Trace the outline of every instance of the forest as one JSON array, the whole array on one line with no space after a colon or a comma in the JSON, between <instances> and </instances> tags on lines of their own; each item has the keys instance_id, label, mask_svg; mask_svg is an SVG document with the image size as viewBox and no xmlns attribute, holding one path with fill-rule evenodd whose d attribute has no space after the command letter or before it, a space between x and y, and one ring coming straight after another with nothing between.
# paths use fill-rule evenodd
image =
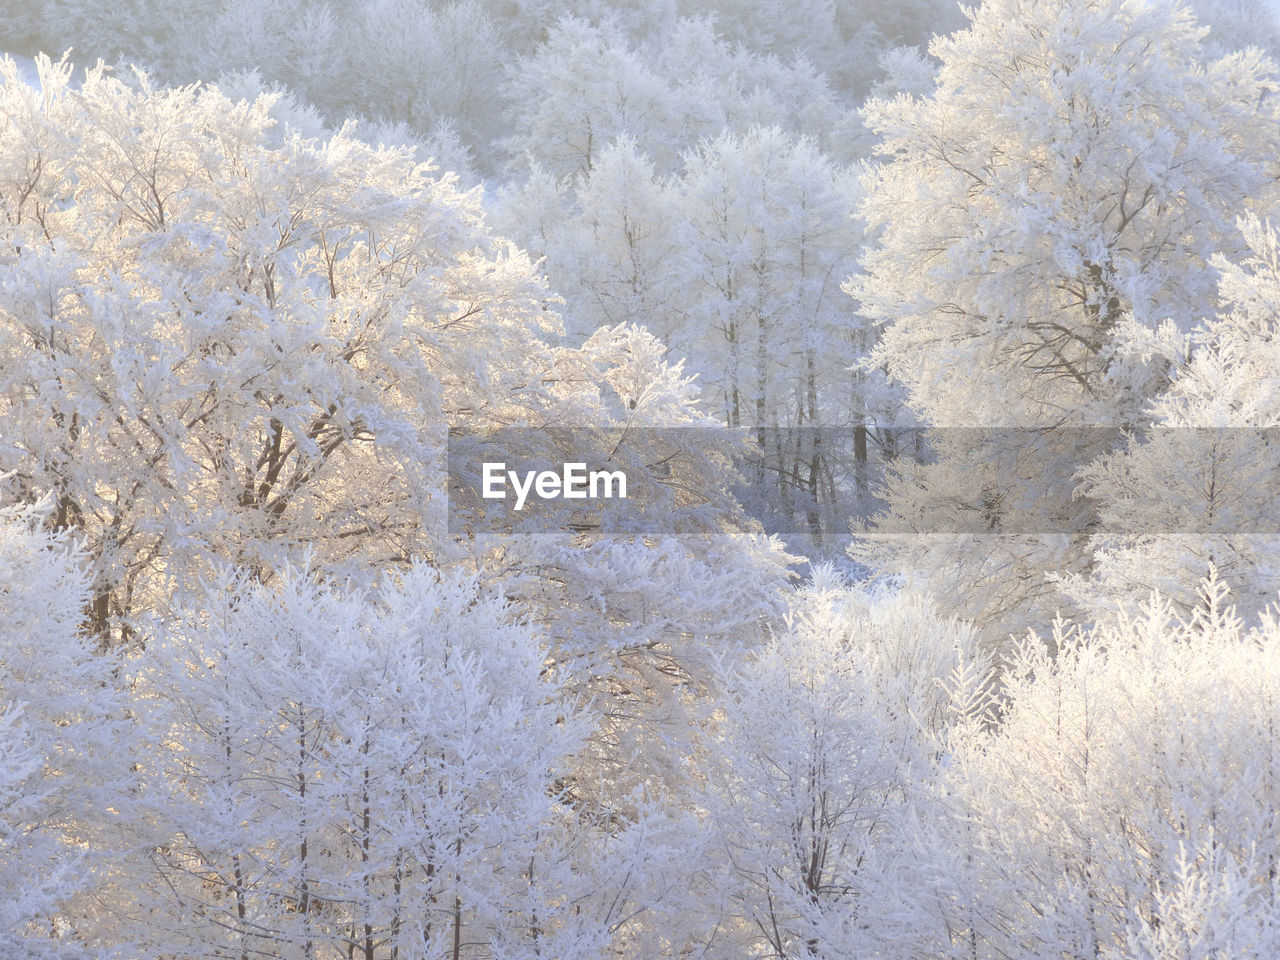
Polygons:
<instances>
[{"instance_id":1,"label":"forest","mask_svg":"<svg viewBox=\"0 0 1280 960\"><path fill-rule=\"evenodd\" d=\"M1268 960L1280 957L1280 18L1266 0L589 0L0 0L0 956L12 960Z\"/></svg>"}]
</instances>

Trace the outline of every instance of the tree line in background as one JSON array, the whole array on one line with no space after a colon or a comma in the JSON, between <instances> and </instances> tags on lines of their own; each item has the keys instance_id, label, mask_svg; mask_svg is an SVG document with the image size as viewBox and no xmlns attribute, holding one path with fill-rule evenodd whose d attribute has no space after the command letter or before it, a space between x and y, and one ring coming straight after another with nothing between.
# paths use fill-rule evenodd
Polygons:
<instances>
[{"instance_id":1,"label":"tree line in background","mask_svg":"<svg viewBox=\"0 0 1280 960\"><path fill-rule=\"evenodd\" d=\"M62 1L0 9L10 49L137 60L150 72L38 58L35 79L0 65L0 943L12 957L571 958L622 957L1264 958L1280 952L1277 750L1277 463L1280 284L1276 29L1257 4L990 0L964 16L944 3L629 5L139 3L100 8ZM655 482L642 516L538 538L508 536L446 506L446 438L475 443L515 427L547 461L604 457ZM872 491L882 506L849 547L866 584L819 562L845 546L822 533Z\"/></svg>"}]
</instances>

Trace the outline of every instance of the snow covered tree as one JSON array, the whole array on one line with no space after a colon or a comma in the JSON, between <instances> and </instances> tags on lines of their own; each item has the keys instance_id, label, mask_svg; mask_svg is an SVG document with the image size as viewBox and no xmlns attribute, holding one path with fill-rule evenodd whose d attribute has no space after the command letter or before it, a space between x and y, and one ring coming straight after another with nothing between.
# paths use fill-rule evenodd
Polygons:
<instances>
[{"instance_id":1,"label":"snow covered tree","mask_svg":"<svg viewBox=\"0 0 1280 960\"><path fill-rule=\"evenodd\" d=\"M543 678L544 649L538 636L495 591L468 577L440 577L422 564L370 594L319 587L306 572L293 572L272 589L244 577L220 579L155 639L136 666L142 706L160 754L139 759L155 803L154 868L135 907L139 934L151 952L226 956L385 957L425 950L434 957L595 957L604 947L605 934L571 907L592 893L579 871L583 858L560 784L571 754L582 747L586 717Z\"/></svg>"},{"instance_id":2,"label":"snow covered tree","mask_svg":"<svg viewBox=\"0 0 1280 960\"><path fill-rule=\"evenodd\" d=\"M688 19L678 20L669 31L652 31L642 45L654 69L672 88L689 135L681 146L686 152L697 148L700 141L732 135L745 136L754 128L777 127L795 136L807 138L828 157L843 163L862 156L868 144L864 127L853 108L854 102L832 86L831 79L798 49L784 47L771 51L735 43L727 35L738 26L705 18L705 10L698 9Z\"/></svg>"},{"instance_id":3,"label":"snow covered tree","mask_svg":"<svg viewBox=\"0 0 1280 960\"><path fill-rule=\"evenodd\" d=\"M750 128L742 137L727 135L705 140L685 157L681 175L662 178L636 140L626 134L600 151L593 169L569 182L538 166L524 187L505 194L499 219L544 259L549 277L565 301L563 310L571 337L584 337L599 324L642 323L657 332L699 378L705 404L727 425L756 427L757 466L741 496L769 529L792 532L840 529L836 505L852 488L865 497L878 427L890 420L879 371L849 368L869 349L871 334L837 286L854 265L853 252L862 235L853 215L859 191L852 170L835 164L809 141L776 128ZM852 428L853 443L837 429Z\"/></svg>"},{"instance_id":4,"label":"snow covered tree","mask_svg":"<svg viewBox=\"0 0 1280 960\"><path fill-rule=\"evenodd\" d=\"M540 168L532 174L520 196L509 196L499 219L512 219L513 234L533 252L544 256L544 267L564 302L562 310L570 338L585 338L600 327L633 324L661 332L678 354L689 358L682 344L672 344L669 335L682 331L682 316L688 305L688 293L677 266L692 242L674 190L655 174L653 165L630 134L600 146L591 174L577 178L571 197L553 187L548 172ZM532 213L534 222L519 223Z\"/></svg>"},{"instance_id":5,"label":"snow covered tree","mask_svg":"<svg viewBox=\"0 0 1280 960\"><path fill-rule=\"evenodd\" d=\"M944 742L950 707L943 681L974 657L974 634L967 627L939 619L918 596L871 597L841 584L829 570L821 570L796 601L794 620L759 653L726 666L720 680L719 748L709 766L706 803L719 848L712 851L712 888L725 902L722 941L711 945L713 956L740 956L849 958L917 955L911 947L924 941L927 913L912 901L922 883L911 862L910 822L933 752Z\"/></svg>"},{"instance_id":6,"label":"snow covered tree","mask_svg":"<svg viewBox=\"0 0 1280 960\"><path fill-rule=\"evenodd\" d=\"M752 127L775 127L813 140L821 150L847 163L866 142L865 132L849 102L840 96L814 67L794 54L765 54L726 41L715 23L700 16L657 25L638 40L627 36L611 16L598 23L568 16L554 25L546 42L511 67L508 86L513 133L504 145L511 156L511 175L536 167L563 178L592 172L599 153L623 134L631 138L662 178L678 172L684 154L703 140L734 134L744 137ZM529 89L541 91L531 100Z\"/></svg>"},{"instance_id":7,"label":"snow covered tree","mask_svg":"<svg viewBox=\"0 0 1280 960\"><path fill-rule=\"evenodd\" d=\"M1003 679L1000 724L955 728L940 790L952 817L952 845L934 844L940 876L950 875L946 913L953 957L1153 957L1268 956L1276 949L1280 911L1275 824L1280 768L1276 737L1279 706L1275 646L1280 637L1274 617L1246 633L1220 581L1211 578L1201 586L1201 605L1192 617L1178 620L1167 600L1153 597L1140 613L1088 631L1058 623L1046 640L1032 634L1019 645Z\"/></svg>"},{"instance_id":8,"label":"snow covered tree","mask_svg":"<svg viewBox=\"0 0 1280 960\"><path fill-rule=\"evenodd\" d=\"M505 148L518 161L528 158L558 177L590 172L600 151L625 132L656 148L661 147L671 152L659 164L669 169L678 157L678 145L685 141L679 130L679 114L669 88L630 45L620 30L609 24L596 25L570 16L556 23L545 44L513 66L509 81L516 92L515 129ZM530 89L537 92L531 100L525 95Z\"/></svg>"},{"instance_id":9,"label":"snow covered tree","mask_svg":"<svg viewBox=\"0 0 1280 960\"><path fill-rule=\"evenodd\" d=\"M1223 310L1174 346L1187 355L1170 388L1151 405L1152 428L1086 470L1082 490L1098 502L1102 531L1094 544L1096 559L1091 577L1074 580L1067 588L1098 614L1138 602L1155 586L1187 613L1199 603L1189 585L1212 568L1231 589L1241 611L1253 617L1276 599L1280 585L1280 530L1274 521L1280 508L1280 491L1276 479L1280 461L1274 429L1280 425L1280 337L1280 240L1271 227L1252 217L1240 223L1251 252L1241 263L1218 259Z\"/></svg>"},{"instance_id":10,"label":"snow covered tree","mask_svg":"<svg viewBox=\"0 0 1280 960\"><path fill-rule=\"evenodd\" d=\"M75 947L57 941L57 909L83 887L75 856L45 821L42 809L44 798L38 776L45 761L19 709L7 704L0 709L0 864L4 865L5 879L0 885L0 945L8 956L33 960L62 955L75 956Z\"/></svg>"},{"instance_id":11,"label":"snow covered tree","mask_svg":"<svg viewBox=\"0 0 1280 960\"><path fill-rule=\"evenodd\" d=\"M112 873L116 847L113 816L134 813L126 804L131 780L127 755L129 729L124 718L124 698L113 675L114 662L98 654L79 629L89 586L82 553L65 537L41 527L50 506L47 502L36 507L0 508L0 948L13 957L55 958L91 955L93 909Z\"/></svg>"},{"instance_id":12,"label":"snow covered tree","mask_svg":"<svg viewBox=\"0 0 1280 960\"><path fill-rule=\"evenodd\" d=\"M478 567L507 580L510 596L522 600L554 640L551 657L556 674L594 700L603 717L588 762L579 773L585 801L601 800L601 788L625 795L643 787L674 797L690 777L704 717L712 705L703 694L717 658L728 651L748 649L764 638L767 624L783 615L791 557L776 539L764 537L731 495L733 439L716 420L697 410L695 386L679 365L664 361L665 346L644 329L621 325L599 330L579 349L557 351L557 370L573 400L542 423L518 424L516 431L478 431L464 438L483 447L489 438L514 438L555 463L571 450L574 458L611 464L646 482L645 495L622 501L595 501L585 514L572 500L543 507L548 531L578 530L574 535L510 536L520 528L491 522L475 526ZM459 500L452 508L464 517L471 505Z\"/></svg>"},{"instance_id":13,"label":"snow covered tree","mask_svg":"<svg viewBox=\"0 0 1280 960\"><path fill-rule=\"evenodd\" d=\"M1265 206L1274 118L1267 94L1274 90L1273 65L1253 51L1205 63L1191 13L1176 3L1051 3L1032 6L993 0L972 11L970 28L933 43L942 64L935 93L927 98L872 102L866 110L889 160L871 175L865 213L881 237L851 289L869 313L887 325L879 349L892 374L910 386L912 403L934 423L980 426L1069 422L1114 424L1145 398L1140 383L1117 383L1108 375L1127 324L1153 327L1168 318L1183 331L1213 311L1217 280L1211 256L1243 249L1234 224L1242 206ZM1000 92L991 95L993 72Z\"/></svg>"},{"instance_id":14,"label":"snow covered tree","mask_svg":"<svg viewBox=\"0 0 1280 960\"><path fill-rule=\"evenodd\" d=\"M684 334L711 340L693 355L724 356L722 367L703 373L728 424L764 426L821 421L819 411L809 409L810 393L830 391L829 378L841 375L852 361L850 313L839 297L838 282L852 265L850 250L859 234L852 218L855 185L810 145L773 128L753 130L743 138L729 136L705 143L689 158L679 188L692 239L689 272L701 282L692 293L693 329ZM804 354L802 363L791 355L794 350Z\"/></svg>"},{"instance_id":15,"label":"snow covered tree","mask_svg":"<svg viewBox=\"0 0 1280 960\"><path fill-rule=\"evenodd\" d=\"M233 104L212 88L158 91L92 70L78 90L68 85L69 68L44 64L42 93L25 86L9 63L4 81L8 277L0 306L0 407L8 424L3 451L7 489L26 499L55 491L54 524L84 537L94 563L94 632L119 636L131 615L164 595L166 579L190 577L210 555L267 569L297 549L311 548L318 563L377 564L431 550L432 532L443 528L443 505L431 519L431 465L441 460L446 421L512 416L546 399L528 362L549 362L536 334L557 324L528 260L484 232L476 195L463 195L402 151L371 148L344 132L323 143L288 135L273 143L271 97Z\"/></svg>"},{"instance_id":16,"label":"snow covered tree","mask_svg":"<svg viewBox=\"0 0 1280 960\"><path fill-rule=\"evenodd\" d=\"M432 3L421 0L367 0L340 12L325 4L303 3L299 12L284 8L276 13L281 26L256 30L264 5L247 1L227 6L216 31L227 40L230 54L216 57L220 69L197 75L201 79L216 77L230 66L258 69L269 81L282 83L310 103L317 105L336 129L349 116L404 125L421 139L439 139L444 128L449 128L486 173L493 168L493 144L503 133L504 44L499 25L476 2ZM306 61L285 71L273 64L280 56L279 37L287 30L304 35L300 42L284 44L284 51L297 51ZM245 38L258 38L237 50Z\"/></svg>"},{"instance_id":17,"label":"snow covered tree","mask_svg":"<svg viewBox=\"0 0 1280 960\"><path fill-rule=\"evenodd\" d=\"M0 28L11 38L8 53L59 55L71 48L79 60L136 63L163 84L182 86L251 70L269 87L281 89L318 110L335 130L351 117L403 125L419 140L435 140L445 128L452 127L482 166L491 161L491 144L501 131L504 36L480 4L470 2L432 3L419 0L363 0L335 7L317 0L215 0L177 5L151 0L128 0L106 7L69 0L38 0L19 9L0 11ZM450 70L437 69L440 62L449 62Z\"/></svg>"},{"instance_id":18,"label":"snow covered tree","mask_svg":"<svg viewBox=\"0 0 1280 960\"><path fill-rule=\"evenodd\" d=\"M1123 956L1137 960L1209 960L1226 956L1265 957L1280 949L1280 935L1275 918L1276 894L1258 896L1260 880L1271 866L1248 855L1240 856L1222 848L1212 836L1197 849L1181 849L1175 872L1158 885L1150 915L1138 918L1128 930Z\"/></svg>"},{"instance_id":19,"label":"snow covered tree","mask_svg":"<svg viewBox=\"0 0 1280 960\"><path fill-rule=\"evenodd\" d=\"M680 13L692 17L712 17L716 29L730 45L763 60L770 57L783 61L804 63L834 89L841 101L852 105L861 102L880 70L877 51L894 46L925 47L933 34L948 32L963 25L959 7L953 0L859 0L855 2L834 2L830 0L806 0L801 4L785 4L771 0L697 0L679 4Z\"/></svg>"},{"instance_id":20,"label":"snow covered tree","mask_svg":"<svg viewBox=\"0 0 1280 960\"><path fill-rule=\"evenodd\" d=\"M1014 428L975 445L972 436L942 432L935 440L936 466L908 466L889 496L886 530L960 534L949 538L889 537L869 542L860 556L877 568L908 571L957 601L950 609L1001 630L1022 628L1061 603L1044 575L1088 566L1081 539L1097 522L1088 502L1073 501L1073 471L1115 444L1111 435L1077 428L1135 426L1145 420L1144 404L1167 383L1172 356L1149 349L1161 323L1184 333L1217 307L1217 252L1235 256L1244 248L1235 220L1242 210L1265 209L1274 201L1275 67L1255 50L1207 62L1192 15L1179 3L1106 1L1028 4L991 0L970 12L970 26L930 47L942 64L932 96L871 102L866 115L881 138L885 162L868 176L864 212L878 241L849 287L865 314L884 325L874 356L906 387L911 404L930 426ZM949 525L957 508L989 521L985 527ZM973 536L974 530L1056 534L1048 537ZM1038 476L1033 504L1024 503L1027 476Z\"/></svg>"},{"instance_id":21,"label":"snow covered tree","mask_svg":"<svg viewBox=\"0 0 1280 960\"><path fill-rule=\"evenodd\" d=\"M821 427L866 427L866 397L851 367L866 346L865 332L839 293L838 283L852 266L851 253L861 234L852 217L857 188L848 172L834 165L808 142L772 128L707 141L686 158L686 170L676 185L690 245L682 263L689 302L674 329L664 332L700 373L710 399L726 423L755 430L758 486L776 492L776 497L759 492L751 508L789 530L820 529L820 511L840 498L837 482L848 472L835 449L823 450Z\"/></svg>"},{"instance_id":22,"label":"snow covered tree","mask_svg":"<svg viewBox=\"0 0 1280 960\"><path fill-rule=\"evenodd\" d=\"M1219 57L1249 47L1257 47L1273 59L1280 51L1280 26L1274 9L1261 0L1191 0L1190 5L1198 21L1210 29L1205 41L1207 48Z\"/></svg>"}]
</instances>

